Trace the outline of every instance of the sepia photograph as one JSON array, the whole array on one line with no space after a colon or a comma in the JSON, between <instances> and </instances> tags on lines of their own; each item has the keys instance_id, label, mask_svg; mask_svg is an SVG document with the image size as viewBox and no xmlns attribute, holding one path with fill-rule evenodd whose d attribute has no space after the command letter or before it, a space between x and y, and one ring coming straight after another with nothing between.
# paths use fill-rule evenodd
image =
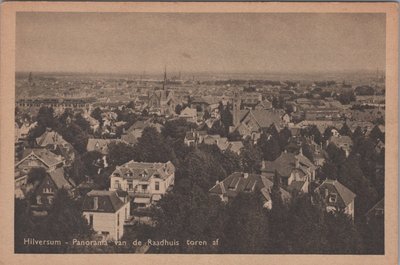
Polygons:
<instances>
[{"instance_id":1,"label":"sepia photograph","mask_svg":"<svg viewBox=\"0 0 400 265\"><path fill-rule=\"evenodd\" d=\"M13 220L13 254L88 254L92 253L159 254L277 254L360 255L382 256L386 254L388 230L385 203L388 177L397 178L397 171L385 172L387 140L387 96L397 90L397 83L388 87L387 48L387 14L383 12L133 12L23 12L15 12L15 71L12 101L14 113L8 113L14 136L14 153L6 154L14 161ZM397 113L397 106L391 105L389 111Z\"/></svg>"}]
</instances>

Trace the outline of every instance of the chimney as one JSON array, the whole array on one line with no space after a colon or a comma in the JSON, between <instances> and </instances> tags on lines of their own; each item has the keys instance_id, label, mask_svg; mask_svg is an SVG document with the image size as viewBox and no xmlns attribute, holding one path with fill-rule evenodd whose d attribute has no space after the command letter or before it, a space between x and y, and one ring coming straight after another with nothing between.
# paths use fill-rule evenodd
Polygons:
<instances>
[{"instance_id":1,"label":"chimney","mask_svg":"<svg viewBox=\"0 0 400 265\"><path fill-rule=\"evenodd\" d=\"M326 187L325 192L325 197L328 197L329 193L329 191Z\"/></svg>"},{"instance_id":2,"label":"chimney","mask_svg":"<svg viewBox=\"0 0 400 265\"><path fill-rule=\"evenodd\" d=\"M299 160L297 156L295 156L295 168L299 168Z\"/></svg>"},{"instance_id":3,"label":"chimney","mask_svg":"<svg viewBox=\"0 0 400 265\"><path fill-rule=\"evenodd\" d=\"M262 160L262 165L261 169L265 169L266 167L265 160Z\"/></svg>"},{"instance_id":4,"label":"chimney","mask_svg":"<svg viewBox=\"0 0 400 265\"><path fill-rule=\"evenodd\" d=\"M248 173L244 173L243 175L245 179L247 179L249 175Z\"/></svg>"},{"instance_id":5,"label":"chimney","mask_svg":"<svg viewBox=\"0 0 400 265\"><path fill-rule=\"evenodd\" d=\"M96 210L98 209L98 197L94 197L93 199L93 203L94 203L93 209Z\"/></svg>"}]
</instances>

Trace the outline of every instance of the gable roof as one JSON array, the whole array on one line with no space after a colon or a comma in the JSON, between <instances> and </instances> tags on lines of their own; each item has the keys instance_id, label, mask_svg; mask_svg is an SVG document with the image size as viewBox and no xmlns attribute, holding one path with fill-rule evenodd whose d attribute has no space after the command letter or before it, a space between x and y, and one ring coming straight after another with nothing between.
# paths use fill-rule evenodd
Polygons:
<instances>
[{"instance_id":1,"label":"gable roof","mask_svg":"<svg viewBox=\"0 0 400 265\"><path fill-rule=\"evenodd\" d=\"M299 163L299 168L306 172L309 167L312 172L315 168L314 164L306 157L301 154L296 154L288 152L282 152L280 156L276 160L272 161L264 161L264 166L261 170L265 172L273 172L277 171L279 175L285 177L289 177L291 173L296 167L296 159Z\"/></svg>"},{"instance_id":2,"label":"gable roof","mask_svg":"<svg viewBox=\"0 0 400 265\"><path fill-rule=\"evenodd\" d=\"M83 211L98 212L114 213L118 211L121 207L123 207L125 203L118 197L116 192L114 191L98 190L93 190L88 193L87 193L82 206ZM97 208L95 208L95 198L97 198Z\"/></svg>"},{"instance_id":3,"label":"gable roof","mask_svg":"<svg viewBox=\"0 0 400 265\"><path fill-rule=\"evenodd\" d=\"M157 163L137 162L132 160L120 166L117 166L111 176L117 176L121 177L125 179L135 179L143 181L147 181L153 176L157 176L162 179L168 178L171 174L175 172L175 166L169 161L165 163Z\"/></svg>"},{"instance_id":4,"label":"gable roof","mask_svg":"<svg viewBox=\"0 0 400 265\"><path fill-rule=\"evenodd\" d=\"M240 192L261 192L266 200L268 201L271 199L270 194L273 184L273 182L267 178L258 174L254 174L239 172L234 172L222 181L215 183L217 184L208 191L212 194L223 195L232 198L236 197ZM290 198L290 194L286 191L284 189L280 188L283 200L284 199Z\"/></svg>"},{"instance_id":5,"label":"gable roof","mask_svg":"<svg viewBox=\"0 0 400 265\"><path fill-rule=\"evenodd\" d=\"M46 130L41 136L36 138L36 142L39 146L44 147L48 146L49 145L60 145L64 146L64 145L68 144L68 142L64 140L62 136L56 132L54 131L50 131Z\"/></svg>"},{"instance_id":6,"label":"gable roof","mask_svg":"<svg viewBox=\"0 0 400 265\"><path fill-rule=\"evenodd\" d=\"M60 156L58 156L50 151L44 148L36 148L30 149L32 148L28 148L23 151L22 159L14 166L16 167L24 161L30 156L34 156L35 157L45 164L48 167L52 167L50 166L56 165L63 162L65 160Z\"/></svg>"},{"instance_id":7,"label":"gable roof","mask_svg":"<svg viewBox=\"0 0 400 265\"><path fill-rule=\"evenodd\" d=\"M64 173L64 169L62 168L58 168L53 171L49 172L49 176L54 183L58 189L63 189L61 188L69 189L73 187L74 185L66 179Z\"/></svg>"},{"instance_id":8,"label":"gable roof","mask_svg":"<svg viewBox=\"0 0 400 265\"><path fill-rule=\"evenodd\" d=\"M368 211L365 215L369 216L370 215L376 210L380 210L384 211L384 198L383 198L379 201L369 210Z\"/></svg>"},{"instance_id":9,"label":"gable roof","mask_svg":"<svg viewBox=\"0 0 400 265\"><path fill-rule=\"evenodd\" d=\"M105 155L106 154L108 154L108 145L113 142L117 143L121 142L125 142L123 140L119 139L105 139L89 138L88 141L87 146L87 150L88 152L93 151L97 151Z\"/></svg>"},{"instance_id":10,"label":"gable roof","mask_svg":"<svg viewBox=\"0 0 400 265\"><path fill-rule=\"evenodd\" d=\"M326 179L316 190L318 190L323 196L324 190L328 189L329 193L329 194L334 193L338 194L337 206L344 208L352 202L356 196L354 193L342 184L339 181L335 180Z\"/></svg>"},{"instance_id":11,"label":"gable roof","mask_svg":"<svg viewBox=\"0 0 400 265\"><path fill-rule=\"evenodd\" d=\"M344 144L350 145L349 146L353 144L353 143L352 139L348 136L341 136L337 137L335 136L331 136L330 138L330 142L334 143L335 145L340 146Z\"/></svg>"}]
</instances>

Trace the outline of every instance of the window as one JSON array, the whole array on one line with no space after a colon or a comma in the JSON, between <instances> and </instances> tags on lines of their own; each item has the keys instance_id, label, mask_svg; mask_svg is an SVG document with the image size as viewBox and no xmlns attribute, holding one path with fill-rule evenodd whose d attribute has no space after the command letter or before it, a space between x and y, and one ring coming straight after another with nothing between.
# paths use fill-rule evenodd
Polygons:
<instances>
[{"instance_id":1,"label":"window","mask_svg":"<svg viewBox=\"0 0 400 265\"><path fill-rule=\"evenodd\" d=\"M114 188L116 189L120 189L120 184L119 180L115 180L114 184Z\"/></svg>"},{"instance_id":2,"label":"window","mask_svg":"<svg viewBox=\"0 0 400 265\"><path fill-rule=\"evenodd\" d=\"M118 212L117 217L117 226L119 226L120 222L120 216Z\"/></svg>"},{"instance_id":3,"label":"window","mask_svg":"<svg viewBox=\"0 0 400 265\"><path fill-rule=\"evenodd\" d=\"M90 214L89 217L89 224L92 228L93 226L93 214Z\"/></svg>"},{"instance_id":4,"label":"window","mask_svg":"<svg viewBox=\"0 0 400 265\"><path fill-rule=\"evenodd\" d=\"M42 204L41 197L39 194L36 198L37 204Z\"/></svg>"},{"instance_id":5,"label":"window","mask_svg":"<svg viewBox=\"0 0 400 265\"><path fill-rule=\"evenodd\" d=\"M125 220L127 220L127 207L125 207Z\"/></svg>"},{"instance_id":6,"label":"window","mask_svg":"<svg viewBox=\"0 0 400 265\"><path fill-rule=\"evenodd\" d=\"M98 209L98 197L94 197L93 200L93 209L96 210Z\"/></svg>"},{"instance_id":7,"label":"window","mask_svg":"<svg viewBox=\"0 0 400 265\"><path fill-rule=\"evenodd\" d=\"M159 182L155 182L155 190L158 191L159 191L160 187L160 183Z\"/></svg>"},{"instance_id":8,"label":"window","mask_svg":"<svg viewBox=\"0 0 400 265\"><path fill-rule=\"evenodd\" d=\"M334 203L336 203L337 199L337 194L333 193L334 194L330 194L329 201L329 202Z\"/></svg>"}]
</instances>

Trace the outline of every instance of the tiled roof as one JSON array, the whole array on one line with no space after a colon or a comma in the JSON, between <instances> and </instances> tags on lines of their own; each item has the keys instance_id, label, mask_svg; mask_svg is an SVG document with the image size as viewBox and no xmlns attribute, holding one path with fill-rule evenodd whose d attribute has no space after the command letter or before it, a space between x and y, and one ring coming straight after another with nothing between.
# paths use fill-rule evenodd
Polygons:
<instances>
[{"instance_id":1,"label":"tiled roof","mask_svg":"<svg viewBox=\"0 0 400 265\"><path fill-rule=\"evenodd\" d=\"M338 181L334 180L326 179L317 189L323 197L325 193L326 188L328 190L328 194L330 194L334 193L338 194L338 199L336 203L332 203L330 204L336 205L342 208L344 208L352 202L356 196L354 193Z\"/></svg>"},{"instance_id":2,"label":"tiled roof","mask_svg":"<svg viewBox=\"0 0 400 265\"><path fill-rule=\"evenodd\" d=\"M226 196L232 198L237 196L241 192L256 192L260 191L264 196L265 200L270 200L270 192L273 185L272 181L265 177L258 174L252 174L239 172L235 172L223 180L219 182L213 187L209 191L210 193L220 195ZM281 188L281 193L283 198L291 197L289 193Z\"/></svg>"},{"instance_id":3,"label":"tiled roof","mask_svg":"<svg viewBox=\"0 0 400 265\"><path fill-rule=\"evenodd\" d=\"M272 161L265 161L265 167L262 168L262 171L270 172L274 172L277 171L280 176L285 177L289 177L291 173L296 167L296 160L300 161L299 162L299 168L303 168L303 171L310 167L311 170L315 170L315 166L313 164L308 158L301 154L297 155L289 152L283 152L276 160Z\"/></svg>"},{"instance_id":4,"label":"tiled roof","mask_svg":"<svg viewBox=\"0 0 400 265\"><path fill-rule=\"evenodd\" d=\"M380 210L384 211L385 206L384 203L384 198L383 198L379 201L369 210L368 211L366 214L367 215L371 215L369 214L373 213L373 211L378 210Z\"/></svg>"},{"instance_id":5,"label":"tiled roof","mask_svg":"<svg viewBox=\"0 0 400 265\"><path fill-rule=\"evenodd\" d=\"M299 191L301 190L305 183L305 181L292 181L292 183L287 187L288 191Z\"/></svg>"},{"instance_id":6,"label":"tiled roof","mask_svg":"<svg viewBox=\"0 0 400 265\"><path fill-rule=\"evenodd\" d=\"M65 160L60 156L58 156L50 151L44 148L36 148L32 149L28 148L23 151L23 155L21 161L16 164L16 166L17 166L25 160L28 156L33 155L37 157L40 160L47 166L49 167L63 162Z\"/></svg>"},{"instance_id":7,"label":"tiled roof","mask_svg":"<svg viewBox=\"0 0 400 265\"><path fill-rule=\"evenodd\" d=\"M126 179L136 179L144 181L147 181L150 177L155 176L159 176L162 180L168 178L171 174L175 172L175 166L171 162L161 163L155 163L137 162L132 160L120 166L117 166L112 175L115 176L119 176Z\"/></svg>"},{"instance_id":8,"label":"tiled roof","mask_svg":"<svg viewBox=\"0 0 400 265\"><path fill-rule=\"evenodd\" d=\"M93 190L88 193L87 194L84 200L83 205L83 211L98 212L114 213L118 211L124 204L122 200L118 198L117 193L114 191L97 190ZM95 208L95 198L97 198L97 208Z\"/></svg>"},{"instance_id":9,"label":"tiled roof","mask_svg":"<svg viewBox=\"0 0 400 265\"><path fill-rule=\"evenodd\" d=\"M58 168L53 171L48 173L50 177L57 187L59 189L66 188L64 189L69 189L73 187L72 183L69 182L65 177L63 168Z\"/></svg>"},{"instance_id":10,"label":"tiled roof","mask_svg":"<svg viewBox=\"0 0 400 265\"><path fill-rule=\"evenodd\" d=\"M63 145L61 146L68 144L63 138L61 135L54 131L45 131L40 137L36 138L36 142L39 146L44 147L48 146L49 145Z\"/></svg>"},{"instance_id":11,"label":"tiled roof","mask_svg":"<svg viewBox=\"0 0 400 265\"><path fill-rule=\"evenodd\" d=\"M87 146L87 150L88 152L93 151L97 151L103 154L108 154L108 145L112 142L118 143L119 142L124 142L123 140L119 139L105 139L89 138L88 141Z\"/></svg>"},{"instance_id":12,"label":"tiled roof","mask_svg":"<svg viewBox=\"0 0 400 265\"><path fill-rule=\"evenodd\" d=\"M348 136L340 136L338 137L332 136L330 139L331 142L338 146L340 146L344 144L350 145L349 146L353 144L353 143L352 139Z\"/></svg>"},{"instance_id":13,"label":"tiled roof","mask_svg":"<svg viewBox=\"0 0 400 265\"><path fill-rule=\"evenodd\" d=\"M126 133L128 134L124 134L121 136L121 140L125 141L127 143L131 144L135 144L137 142L137 138L131 133Z\"/></svg>"}]
</instances>

